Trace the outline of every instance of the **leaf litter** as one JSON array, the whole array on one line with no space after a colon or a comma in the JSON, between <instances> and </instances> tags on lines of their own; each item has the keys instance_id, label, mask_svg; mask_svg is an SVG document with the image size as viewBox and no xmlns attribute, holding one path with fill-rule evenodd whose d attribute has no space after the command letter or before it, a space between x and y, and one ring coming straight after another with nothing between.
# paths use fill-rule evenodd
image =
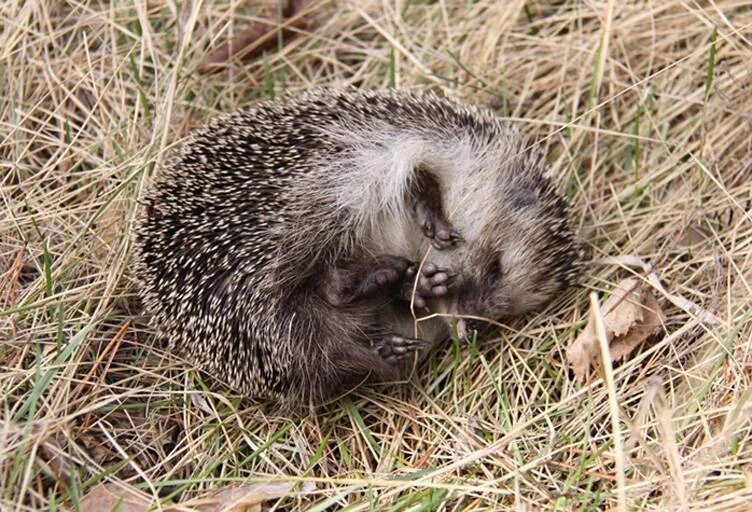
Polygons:
<instances>
[{"instance_id":1,"label":"leaf litter","mask_svg":"<svg viewBox=\"0 0 752 512\"><path fill-rule=\"evenodd\" d=\"M265 502L290 495L311 493L316 490L315 484L309 482L301 485L299 489L295 489L296 484L292 482L272 483L267 482L233 485L214 490L202 496L160 508L166 512L190 511L195 512L260 512ZM112 483L104 483L92 488L81 501L81 509L90 512L146 512L153 509L151 497L132 486Z\"/></svg>"},{"instance_id":2,"label":"leaf litter","mask_svg":"<svg viewBox=\"0 0 752 512\"><path fill-rule=\"evenodd\" d=\"M665 320L661 307L652 292L643 286L641 282L634 278L627 278L618 283L609 297L602 306L603 317L611 360L615 362L624 358L647 339ZM577 378L583 382L592 364L599 359L599 348L593 312L591 312L588 323L575 340L567 349L566 357Z\"/></svg>"}]
</instances>

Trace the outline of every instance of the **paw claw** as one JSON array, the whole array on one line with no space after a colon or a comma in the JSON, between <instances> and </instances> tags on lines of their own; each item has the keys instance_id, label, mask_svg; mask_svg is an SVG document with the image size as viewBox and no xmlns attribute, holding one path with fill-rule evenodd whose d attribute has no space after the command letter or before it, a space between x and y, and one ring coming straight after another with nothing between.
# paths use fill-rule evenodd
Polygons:
<instances>
[{"instance_id":1,"label":"paw claw","mask_svg":"<svg viewBox=\"0 0 752 512\"><path fill-rule=\"evenodd\" d=\"M433 247L438 250L443 250L453 246L462 241L463 238L459 231L451 226L448 222L440 218L430 218L423 221L420 225L422 231L425 237L430 239Z\"/></svg>"}]
</instances>

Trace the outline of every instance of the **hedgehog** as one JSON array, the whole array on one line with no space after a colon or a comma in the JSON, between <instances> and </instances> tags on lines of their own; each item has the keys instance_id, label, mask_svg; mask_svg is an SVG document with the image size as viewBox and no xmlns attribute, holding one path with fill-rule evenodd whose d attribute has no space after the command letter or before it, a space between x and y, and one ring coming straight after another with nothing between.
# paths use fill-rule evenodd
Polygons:
<instances>
[{"instance_id":1,"label":"hedgehog","mask_svg":"<svg viewBox=\"0 0 752 512\"><path fill-rule=\"evenodd\" d=\"M218 117L191 135L157 172L142 200L143 207L135 229L135 265L141 300L159 336L194 365L242 395L289 408L320 405L366 382L400 380L431 348L451 337L453 325L466 333L465 316L505 320L540 308L579 279L582 253L571 227L567 204L558 192L539 152L526 146L519 134L491 112L431 93L323 88L257 103L245 109Z\"/></svg>"}]
</instances>

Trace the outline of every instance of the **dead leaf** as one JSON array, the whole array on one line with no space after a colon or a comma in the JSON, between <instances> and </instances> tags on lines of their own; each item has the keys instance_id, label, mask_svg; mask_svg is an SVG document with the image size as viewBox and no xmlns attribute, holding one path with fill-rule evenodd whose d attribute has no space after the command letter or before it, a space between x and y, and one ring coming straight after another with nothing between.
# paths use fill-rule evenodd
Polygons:
<instances>
[{"instance_id":1,"label":"dead leaf","mask_svg":"<svg viewBox=\"0 0 752 512\"><path fill-rule=\"evenodd\" d=\"M676 241L675 246L679 248L690 248L701 244L710 239L712 234L707 229L702 226L694 224L690 224L682 231Z\"/></svg>"},{"instance_id":2,"label":"dead leaf","mask_svg":"<svg viewBox=\"0 0 752 512\"><path fill-rule=\"evenodd\" d=\"M200 395L196 393L191 393L190 398L191 404L197 409L202 411L207 414L211 416L215 416L216 412L212 409L204 395Z\"/></svg>"},{"instance_id":3,"label":"dead leaf","mask_svg":"<svg viewBox=\"0 0 752 512\"><path fill-rule=\"evenodd\" d=\"M59 432L52 432L44 441L40 447L40 455L51 471L59 478L70 472L70 463L68 458L63 455L67 452L65 448L67 444L65 433Z\"/></svg>"},{"instance_id":4,"label":"dead leaf","mask_svg":"<svg viewBox=\"0 0 752 512\"><path fill-rule=\"evenodd\" d=\"M691 301L680 296L669 293L663 286L653 266L640 258L632 255L617 256L619 257L600 258L593 261L600 264L636 267L642 269L646 274L646 279L652 286L656 290L661 293L661 296L677 307L696 317L697 321L713 325L721 325L725 323L722 320L710 311L704 309Z\"/></svg>"},{"instance_id":5,"label":"dead leaf","mask_svg":"<svg viewBox=\"0 0 752 512\"><path fill-rule=\"evenodd\" d=\"M262 504L267 501L280 498L292 494L301 494L310 493L316 490L315 483L304 483L298 489L294 489L296 484L292 482L286 483L258 483L229 486L210 492L203 496L186 501L176 505L162 507L167 512L176 512L186 510L190 510L198 512L260 512ZM81 510L88 512L144 512L150 509L152 501L146 494L130 486L109 483L97 485L81 500Z\"/></svg>"},{"instance_id":6,"label":"dead leaf","mask_svg":"<svg viewBox=\"0 0 752 512\"><path fill-rule=\"evenodd\" d=\"M260 22L253 22L231 40L221 45L206 55L196 70L201 74L210 74L220 71L225 68L228 61L234 57L238 57L245 61L260 55L266 50L275 48L278 43L277 33L281 31L285 41L291 39L296 33L290 29L308 29L310 22L309 16L303 13L308 9L308 2L304 0L290 0L283 2L282 19L275 22L264 23Z\"/></svg>"},{"instance_id":7,"label":"dead leaf","mask_svg":"<svg viewBox=\"0 0 752 512\"><path fill-rule=\"evenodd\" d=\"M0 279L0 297L6 297L5 301L0 301L0 306L9 307L15 303L16 297L16 290L23 267L23 261L26 250L26 245L24 244L19 249L13 261L7 271L3 268L3 273ZM8 285L6 293L6 284Z\"/></svg>"},{"instance_id":8,"label":"dead leaf","mask_svg":"<svg viewBox=\"0 0 752 512\"><path fill-rule=\"evenodd\" d=\"M98 261L106 261L111 259L110 255L123 235L125 211L124 202L116 200L111 203L102 213L97 221L97 236L93 245L93 253Z\"/></svg>"},{"instance_id":9,"label":"dead leaf","mask_svg":"<svg viewBox=\"0 0 752 512\"><path fill-rule=\"evenodd\" d=\"M226 487L213 492L205 496L190 500L180 505L201 512L260 512L262 504L266 501L283 497L290 494L307 493L313 492L316 488L314 483L304 483L299 489L294 491L294 483L253 483Z\"/></svg>"},{"instance_id":10,"label":"dead leaf","mask_svg":"<svg viewBox=\"0 0 752 512\"><path fill-rule=\"evenodd\" d=\"M152 500L145 494L133 487L124 484L104 483L96 486L89 491L82 499L80 503L80 509L89 512L144 512L149 509Z\"/></svg>"},{"instance_id":11,"label":"dead leaf","mask_svg":"<svg viewBox=\"0 0 752 512\"><path fill-rule=\"evenodd\" d=\"M601 307L612 361L617 361L623 359L645 340L663 321L663 314L659 304L650 290L643 288L641 282L630 277L618 283L610 297ZM567 349L566 353L568 361L578 379L584 380L592 363L599 360L599 348L592 315L587 325L572 344Z\"/></svg>"}]
</instances>

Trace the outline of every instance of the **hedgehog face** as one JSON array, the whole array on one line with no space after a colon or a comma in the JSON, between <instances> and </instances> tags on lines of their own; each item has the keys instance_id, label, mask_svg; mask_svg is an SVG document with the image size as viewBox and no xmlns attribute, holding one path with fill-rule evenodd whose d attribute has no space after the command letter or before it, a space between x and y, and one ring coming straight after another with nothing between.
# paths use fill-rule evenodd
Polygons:
<instances>
[{"instance_id":1,"label":"hedgehog face","mask_svg":"<svg viewBox=\"0 0 752 512\"><path fill-rule=\"evenodd\" d=\"M462 266L462 270L458 278L455 297L457 313L494 319L508 318L526 313L540 307L550 300L563 286L558 277L559 270L556 265L546 261L533 252L537 248L524 246L518 242L483 248L473 255L468 255L471 261Z\"/></svg>"},{"instance_id":2,"label":"hedgehog face","mask_svg":"<svg viewBox=\"0 0 752 512\"><path fill-rule=\"evenodd\" d=\"M565 206L562 200L552 193L542 197L541 191L528 190L511 192L520 200L508 197L501 201L499 208L479 232L477 237L456 248L454 256L455 271L458 275L449 311L457 314L476 316L498 320L523 314L541 308L558 293L576 281L579 257L576 243L569 227Z\"/></svg>"}]
</instances>

